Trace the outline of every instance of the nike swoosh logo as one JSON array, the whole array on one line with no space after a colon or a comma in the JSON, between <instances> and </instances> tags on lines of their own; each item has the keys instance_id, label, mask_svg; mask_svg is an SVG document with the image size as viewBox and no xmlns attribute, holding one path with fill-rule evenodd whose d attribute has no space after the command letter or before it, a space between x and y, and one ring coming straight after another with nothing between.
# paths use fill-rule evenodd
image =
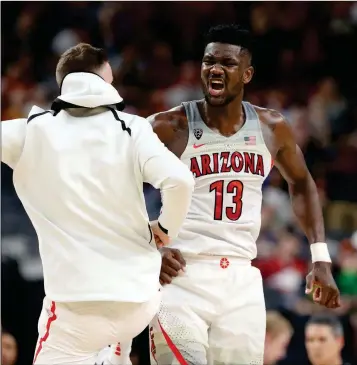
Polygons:
<instances>
[{"instance_id":1,"label":"nike swoosh logo","mask_svg":"<svg viewBox=\"0 0 357 365\"><path fill-rule=\"evenodd\" d=\"M193 144L193 148L195 148L196 149L201 147L205 145L206 144L198 144L200 145Z\"/></svg>"}]
</instances>

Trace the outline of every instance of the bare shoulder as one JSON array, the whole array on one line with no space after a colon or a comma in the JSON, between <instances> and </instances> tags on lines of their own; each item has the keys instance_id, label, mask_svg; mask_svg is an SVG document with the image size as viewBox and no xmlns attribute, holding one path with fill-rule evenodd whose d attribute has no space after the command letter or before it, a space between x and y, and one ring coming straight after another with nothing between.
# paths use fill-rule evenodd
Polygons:
<instances>
[{"instance_id":1,"label":"bare shoulder","mask_svg":"<svg viewBox=\"0 0 357 365\"><path fill-rule=\"evenodd\" d=\"M254 107L259 117L260 122L265 125L269 127L272 130L274 130L281 125L286 124L286 120L284 116L279 112L273 109L266 108L255 106Z\"/></svg>"},{"instance_id":2,"label":"bare shoulder","mask_svg":"<svg viewBox=\"0 0 357 365\"><path fill-rule=\"evenodd\" d=\"M275 144L278 148L283 146L288 143L292 142L294 143L293 133L291 128L285 117L279 112L273 109L265 108L254 106L260 121L262 125L262 129L268 129L272 135L274 139Z\"/></svg>"},{"instance_id":3,"label":"bare shoulder","mask_svg":"<svg viewBox=\"0 0 357 365\"><path fill-rule=\"evenodd\" d=\"M159 136L160 140L166 144L170 144L175 138L176 134L188 129L188 121L186 115L185 110L183 106L178 106L169 110L154 114L148 117L147 119L151 124L155 133Z\"/></svg>"}]
</instances>

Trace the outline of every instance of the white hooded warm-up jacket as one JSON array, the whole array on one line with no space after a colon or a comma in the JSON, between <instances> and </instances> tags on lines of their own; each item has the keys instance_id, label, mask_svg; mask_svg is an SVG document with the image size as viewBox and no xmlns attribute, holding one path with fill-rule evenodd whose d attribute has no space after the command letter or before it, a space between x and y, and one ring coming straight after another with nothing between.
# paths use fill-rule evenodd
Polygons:
<instances>
[{"instance_id":1,"label":"white hooded warm-up jacket","mask_svg":"<svg viewBox=\"0 0 357 365\"><path fill-rule=\"evenodd\" d=\"M186 166L159 141L151 126L145 119L118 111L116 106L123 101L117 91L96 74L88 73L71 73L64 79L60 95L53 104L52 110L46 111L34 106L27 119L17 119L2 122L2 161L14 169L13 180L18 195L37 232L43 266L46 295L52 300L65 302L86 301L110 301L145 302L158 290L161 259L152 236L143 193L143 183L147 182L162 191L163 208L159 221L171 237L175 237L186 215L190 202L194 184L192 175Z\"/></svg>"}]
</instances>

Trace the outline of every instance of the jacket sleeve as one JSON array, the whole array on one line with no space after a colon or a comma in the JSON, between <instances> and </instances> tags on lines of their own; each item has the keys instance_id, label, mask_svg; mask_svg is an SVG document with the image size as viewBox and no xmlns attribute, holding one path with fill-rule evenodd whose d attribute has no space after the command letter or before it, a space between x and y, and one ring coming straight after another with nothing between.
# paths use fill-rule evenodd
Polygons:
<instances>
[{"instance_id":1,"label":"jacket sleeve","mask_svg":"<svg viewBox=\"0 0 357 365\"><path fill-rule=\"evenodd\" d=\"M162 203L162 209L158 220L164 231L171 237L176 237L183 222L186 217L191 201L193 191L195 182L192 174L188 167L178 158L171 152L167 149L154 132L150 124L147 120L142 118L134 124L132 130L137 157L143 177L143 181L150 184L161 191Z\"/></svg>"},{"instance_id":2,"label":"jacket sleeve","mask_svg":"<svg viewBox=\"0 0 357 365\"><path fill-rule=\"evenodd\" d=\"M1 122L1 157L3 162L13 169L16 165L21 156L26 136L27 122L27 118L21 118L19 119L7 120Z\"/></svg>"}]
</instances>

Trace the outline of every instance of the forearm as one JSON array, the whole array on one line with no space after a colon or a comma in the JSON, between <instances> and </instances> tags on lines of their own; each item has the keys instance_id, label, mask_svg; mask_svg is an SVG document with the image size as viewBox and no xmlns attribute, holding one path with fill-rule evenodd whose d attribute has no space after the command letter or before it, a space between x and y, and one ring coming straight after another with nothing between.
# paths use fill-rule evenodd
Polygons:
<instances>
[{"instance_id":1,"label":"forearm","mask_svg":"<svg viewBox=\"0 0 357 365\"><path fill-rule=\"evenodd\" d=\"M176 237L183 222L186 217L191 201L194 186L194 182L192 174L183 174L171 177L163 182L161 189L162 205L161 213L158 220L162 227L168 230L167 234L172 238Z\"/></svg>"},{"instance_id":2,"label":"forearm","mask_svg":"<svg viewBox=\"0 0 357 365\"><path fill-rule=\"evenodd\" d=\"M288 183L293 210L301 227L309 241L311 253L312 262L318 266L322 265L325 269L327 264L332 263L325 240L325 234L323 217L318 194L317 188L307 168L302 151L296 144L292 131L288 123L282 117L282 123L276 125L274 132L276 140L281 146L275 158L276 165Z\"/></svg>"},{"instance_id":3,"label":"forearm","mask_svg":"<svg viewBox=\"0 0 357 365\"><path fill-rule=\"evenodd\" d=\"M325 242L325 231L322 211L316 186L310 174L308 174L306 178L293 184L289 184L289 189L293 210L298 220L301 227L309 241L310 244L317 242Z\"/></svg>"},{"instance_id":4,"label":"forearm","mask_svg":"<svg viewBox=\"0 0 357 365\"><path fill-rule=\"evenodd\" d=\"M149 160L145 165L144 170L144 175L145 181L151 183L155 188L160 189L161 194L162 206L161 213L158 219L162 229L163 228L169 232L164 231L168 236L172 238L176 237L181 226L187 214L190 205L195 182L191 171L175 156L171 152L162 156L158 156Z\"/></svg>"}]
</instances>

